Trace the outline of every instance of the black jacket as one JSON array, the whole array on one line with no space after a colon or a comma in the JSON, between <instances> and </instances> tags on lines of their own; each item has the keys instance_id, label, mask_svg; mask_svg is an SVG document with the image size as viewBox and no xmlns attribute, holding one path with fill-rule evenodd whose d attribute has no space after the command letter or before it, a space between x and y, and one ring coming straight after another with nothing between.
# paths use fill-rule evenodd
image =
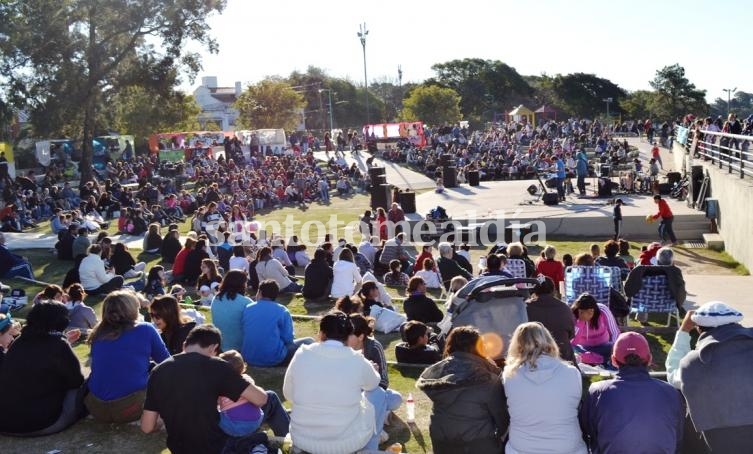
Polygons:
<instances>
[{"instance_id":1,"label":"black jacket","mask_svg":"<svg viewBox=\"0 0 753 454\"><path fill-rule=\"evenodd\" d=\"M549 294L542 294L527 302L526 308L529 322L539 322L547 328L555 340L559 348L560 354L560 358L574 363L574 353L570 341L574 336L574 321L573 314L568 305Z\"/></svg>"},{"instance_id":2,"label":"black jacket","mask_svg":"<svg viewBox=\"0 0 753 454\"><path fill-rule=\"evenodd\" d=\"M408 320L416 320L425 323L439 323L444 317L444 315L435 302L424 294L412 294L403 302L403 308Z\"/></svg>"},{"instance_id":3,"label":"black jacket","mask_svg":"<svg viewBox=\"0 0 753 454\"><path fill-rule=\"evenodd\" d=\"M175 238L168 237L163 239L161 249L162 262L167 263L174 263L175 257L182 247L179 240Z\"/></svg>"},{"instance_id":4,"label":"black jacket","mask_svg":"<svg viewBox=\"0 0 753 454\"><path fill-rule=\"evenodd\" d=\"M507 408L506 398L500 376L500 369L489 361L474 354L455 351L453 355L426 369L415 385L433 401L433 407L430 422L430 433L435 452L457 452L457 447L473 447L472 451L461 451L481 454L502 452L502 442L509 428L510 417Z\"/></svg>"},{"instance_id":5,"label":"black jacket","mask_svg":"<svg viewBox=\"0 0 753 454\"><path fill-rule=\"evenodd\" d=\"M306 266L304 274L304 285L302 291L303 296L308 299L318 299L328 296L333 276L332 268L324 261L318 261L314 260Z\"/></svg>"}]
</instances>

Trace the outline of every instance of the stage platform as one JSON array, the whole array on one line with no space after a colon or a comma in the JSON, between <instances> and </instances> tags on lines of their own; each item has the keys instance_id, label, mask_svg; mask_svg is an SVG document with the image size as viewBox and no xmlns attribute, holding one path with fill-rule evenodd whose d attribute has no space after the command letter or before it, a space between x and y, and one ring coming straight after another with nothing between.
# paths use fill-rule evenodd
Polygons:
<instances>
[{"instance_id":1,"label":"stage platform","mask_svg":"<svg viewBox=\"0 0 753 454\"><path fill-rule=\"evenodd\" d=\"M417 213L409 216L410 221L424 219L429 211L438 206L445 208L449 217L464 224L482 224L498 219L503 219L506 226L512 223L526 223L540 220L546 228L546 234L554 236L605 238L613 236L612 199L617 196L623 200L623 238L646 239L657 238L658 223L646 224L645 215L657 213L657 207L651 195L615 194L613 198L580 197L573 195L567 196L567 201L553 206L544 205L540 198L529 194L526 189L533 184L537 184L536 180L515 180L511 181L483 181L480 186L472 187L466 184L447 189L441 194L431 191L420 194L416 199ZM701 240L703 233L708 231L709 223L703 213L687 207L686 203L665 196L675 216L673 227L679 240ZM588 190L590 195L595 179L588 180L594 180Z\"/></svg>"}]
</instances>

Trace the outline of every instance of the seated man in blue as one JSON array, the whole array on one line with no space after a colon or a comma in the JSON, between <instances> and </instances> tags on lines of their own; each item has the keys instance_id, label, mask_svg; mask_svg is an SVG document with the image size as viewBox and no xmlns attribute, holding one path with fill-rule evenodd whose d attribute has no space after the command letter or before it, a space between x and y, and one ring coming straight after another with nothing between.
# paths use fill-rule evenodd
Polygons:
<instances>
[{"instance_id":1,"label":"seated man in blue","mask_svg":"<svg viewBox=\"0 0 753 454\"><path fill-rule=\"evenodd\" d=\"M313 343L314 339L310 338L294 339L293 323L291 315L285 307L275 302L275 300L279 293L279 287L274 280L268 279L260 283L256 301L246 306L242 315L243 339L241 352L244 359L248 364L253 366L270 367L286 365L292 358L299 346Z\"/></svg>"},{"instance_id":2,"label":"seated man in blue","mask_svg":"<svg viewBox=\"0 0 753 454\"><path fill-rule=\"evenodd\" d=\"M0 278L5 278L22 277L30 279L34 279L33 271L29 262L25 258L10 251L5 244L5 236L0 232Z\"/></svg>"}]
</instances>

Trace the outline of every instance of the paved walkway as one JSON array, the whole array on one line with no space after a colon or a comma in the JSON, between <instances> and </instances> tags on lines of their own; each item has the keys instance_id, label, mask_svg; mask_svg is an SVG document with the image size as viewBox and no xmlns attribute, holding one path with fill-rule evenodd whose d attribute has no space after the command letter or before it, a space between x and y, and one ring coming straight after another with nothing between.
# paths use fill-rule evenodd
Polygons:
<instances>
[{"instance_id":1,"label":"paved walkway","mask_svg":"<svg viewBox=\"0 0 753 454\"><path fill-rule=\"evenodd\" d=\"M705 275L684 275L688 295L685 305L686 309L694 309L703 304L710 301L723 301L744 314L743 325L748 326L753 326L753 301L750 297L753 293L753 276L717 276L703 274Z\"/></svg>"},{"instance_id":2,"label":"paved walkway","mask_svg":"<svg viewBox=\"0 0 753 454\"><path fill-rule=\"evenodd\" d=\"M644 168L647 168L648 162L652 157L651 151L652 145L647 142L645 138L641 139L634 137L627 138L628 144L639 149L641 159L645 164ZM660 155L662 160L663 168L660 172L662 174L672 171L679 171L682 173L680 169L674 169L674 159L669 149L660 146Z\"/></svg>"},{"instance_id":3,"label":"paved walkway","mask_svg":"<svg viewBox=\"0 0 753 454\"><path fill-rule=\"evenodd\" d=\"M373 165L382 166L386 169L387 182L403 190L408 189L415 191L423 189L433 189L437 186L431 179L402 165L383 160L379 158L374 158ZM361 172L367 172L366 160L370 155L369 153L362 151L356 156L352 156L350 152L345 152L345 160L348 166L355 162ZM327 162L328 160L325 152L315 152L314 155L316 159Z\"/></svg>"}]
</instances>

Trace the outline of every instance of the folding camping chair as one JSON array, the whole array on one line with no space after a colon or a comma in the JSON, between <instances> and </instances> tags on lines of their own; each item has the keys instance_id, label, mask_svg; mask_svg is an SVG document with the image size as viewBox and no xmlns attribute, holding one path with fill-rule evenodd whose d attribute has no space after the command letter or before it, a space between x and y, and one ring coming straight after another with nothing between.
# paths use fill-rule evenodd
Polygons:
<instances>
[{"instance_id":1,"label":"folding camping chair","mask_svg":"<svg viewBox=\"0 0 753 454\"><path fill-rule=\"evenodd\" d=\"M507 268L509 272L516 278L527 278L526 265L524 260L520 259L508 259L507 264Z\"/></svg>"},{"instance_id":2,"label":"folding camping chair","mask_svg":"<svg viewBox=\"0 0 753 454\"><path fill-rule=\"evenodd\" d=\"M587 292L593 296L597 302L609 307L610 295L610 290L613 284L612 277L613 273L611 267L583 266L572 266L565 269L565 301L569 306L575 301L580 294Z\"/></svg>"},{"instance_id":3,"label":"folding camping chair","mask_svg":"<svg viewBox=\"0 0 753 454\"><path fill-rule=\"evenodd\" d=\"M631 307L631 311L637 319L639 314L658 313L667 313L667 327L671 326L671 320L674 315L678 328L680 324L679 313L675 299L670 292L667 278L665 275L643 276L641 288L632 298Z\"/></svg>"}]
</instances>

